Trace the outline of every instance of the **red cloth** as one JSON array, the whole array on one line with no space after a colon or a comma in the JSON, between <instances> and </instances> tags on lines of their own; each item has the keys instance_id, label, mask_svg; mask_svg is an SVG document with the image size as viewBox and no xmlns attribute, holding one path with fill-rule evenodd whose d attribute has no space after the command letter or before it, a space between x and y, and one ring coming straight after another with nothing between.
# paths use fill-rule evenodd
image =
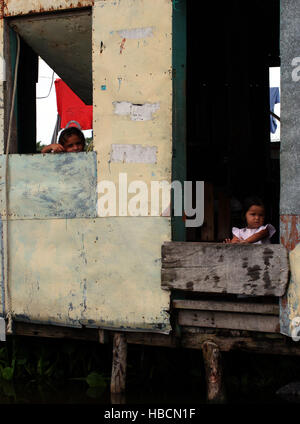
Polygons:
<instances>
[{"instance_id":1,"label":"red cloth","mask_svg":"<svg viewBox=\"0 0 300 424\"><path fill-rule=\"evenodd\" d=\"M61 117L61 121L60 128L65 128L67 124L71 121L75 121L79 123L82 130L92 129L93 111L93 106L86 105L69 87L64 81L60 79L56 79L55 84L57 103L57 107L58 113ZM76 124L70 124L70 126L76 126Z\"/></svg>"}]
</instances>

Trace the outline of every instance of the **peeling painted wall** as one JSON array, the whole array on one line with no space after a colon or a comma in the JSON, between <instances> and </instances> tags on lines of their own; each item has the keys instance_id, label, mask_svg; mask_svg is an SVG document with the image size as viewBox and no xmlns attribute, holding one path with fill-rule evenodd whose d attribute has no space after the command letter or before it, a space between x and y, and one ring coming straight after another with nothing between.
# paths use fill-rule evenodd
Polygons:
<instances>
[{"instance_id":1,"label":"peeling painted wall","mask_svg":"<svg viewBox=\"0 0 300 424\"><path fill-rule=\"evenodd\" d=\"M110 158L110 162L137 163L149 163L155 164L157 161L157 147L153 146L146 146L130 144L124 145L126 144L112 144L112 148Z\"/></svg>"},{"instance_id":2,"label":"peeling painted wall","mask_svg":"<svg viewBox=\"0 0 300 424\"><path fill-rule=\"evenodd\" d=\"M157 0L153 2L145 0L135 0L109 1L100 0L95 2L93 10L93 73L94 125L95 149L98 153L98 180L110 180L118 184L120 171L127 173L129 185L132 180L142 180L149 185L152 180L162 180L171 181L172 130L172 3L168 0ZM131 145L157 147L157 161L148 164L111 161L112 145ZM169 226L167 219L164 225Z\"/></svg>"},{"instance_id":3,"label":"peeling painted wall","mask_svg":"<svg viewBox=\"0 0 300 424\"><path fill-rule=\"evenodd\" d=\"M4 16L13 16L31 14L35 13L50 12L58 10L62 10L92 6L93 4L93 0L4 0Z\"/></svg>"},{"instance_id":4,"label":"peeling painted wall","mask_svg":"<svg viewBox=\"0 0 300 424\"><path fill-rule=\"evenodd\" d=\"M161 245L168 236L163 220L148 217L141 226L140 218L123 218L52 220L15 220L9 222L10 246L10 283L12 295L12 309L17 320L39 323L78 326L84 325L93 327L133 329L166 332L170 331L167 296L160 288L161 256Z\"/></svg>"},{"instance_id":5,"label":"peeling painted wall","mask_svg":"<svg viewBox=\"0 0 300 424\"><path fill-rule=\"evenodd\" d=\"M161 245L171 238L170 218L166 217L95 217L57 219L57 216L47 214L46 202L41 205L37 181L44 187L59 191L59 180L66 174L63 169L57 175L57 186L55 180L58 156L45 155L49 160L43 171L41 164L42 156L11 158L11 207L17 211L13 219L8 222L10 266L8 275L11 289L13 317L18 320L57 325L98 327L139 331L169 332L169 293L161 289ZM172 57L172 3L168 0L139 0L95 1L93 12L93 90L94 112L94 149L97 153L97 181L110 180L118 187L119 173L127 173L129 183L133 180L143 180L149 187L152 180L171 180L172 130L172 81L171 77ZM91 5L90 1L70 2L61 0L53 1L23 1L9 0L5 9L6 17L29 13ZM76 159L69 170L74 173L74 180L65 181L66 197L62 200L59 218L63 218L72 205L78 210L78 206L71 198L75 188L73 182L84 185L76 179L79 173ZM4 308L4 282L5 272L6 226L1 222L2 245L0 250L1 274L0 307ZM30 161L39 161L39 167L29 174ZM36 212L28 213L31 202L42 207ZM26 191L24 183L33 197L25 206ZM94 194L90 186L86 194L92 198L97 192L93 180ZM118 107L125 104L129 113L118 113ZM121 151L123 161L117 160ZM5 170L0 168L2 179ZM128 160L123 160L126 151ZM89 172L85 168L84 177Z\"/></svg>"}]
</instances>

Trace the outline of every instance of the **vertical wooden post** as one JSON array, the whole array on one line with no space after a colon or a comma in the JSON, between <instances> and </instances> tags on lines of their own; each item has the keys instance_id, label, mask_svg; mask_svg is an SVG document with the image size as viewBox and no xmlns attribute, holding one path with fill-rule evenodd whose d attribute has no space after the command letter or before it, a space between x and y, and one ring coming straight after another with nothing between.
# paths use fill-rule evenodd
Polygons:
<instances>
[{"instance_id":1,"label":"vertical wooden post","mask_svg":"<svg viewBox=\"0 0 300 424\"><path fill-rule=\"evenodd\" d=\"M207 401L214 403L223 403L225 400L225 393L223 381L223 374L221 356L220 351L217 345L213 342L208 340L203 343L202 348L204 362L206 374L207 390Z\"/></svg>"},{"instance_id":2,"label":"vertical wooden post","mask_svg":"<svg viewBox=\"0 0 300 424\"><path fill-rule=\"evenodd\" d=\"M113 359L112 364L111 387L111 393L117 394L125 392L126 380L126 376L127 354L127 344L125 335L122 333L115 333L113 341Z\"/></svg>"},{"instance_id":3,"label":"vertical wooden post","mask_svg":"<svg viewBox=\"0 0 300 424\"><path fill-rule=\"evenodd\" d=\"M204 191L204 222L202 227L201 228L201 241L214 241L214 193L213 184L208 182L205 182Z\"/></svg>"},{"instance_id":4,"label":"vertical wooden post","mask_svg":"<svg viewBox=\"0 0 300 424\"><path fill-rule=\"evenodd\" d=\"M219 192L218 203L218 231L217 240L221 242L226 238L230 237L231 235L230 227L231 221L230 199L230 198L226 196L223 192Z\"/></svg>"}]
</instances>

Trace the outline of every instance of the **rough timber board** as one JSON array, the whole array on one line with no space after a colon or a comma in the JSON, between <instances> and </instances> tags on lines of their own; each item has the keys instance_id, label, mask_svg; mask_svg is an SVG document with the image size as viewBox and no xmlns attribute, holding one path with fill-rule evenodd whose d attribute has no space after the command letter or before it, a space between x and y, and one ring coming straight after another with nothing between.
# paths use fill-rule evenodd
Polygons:
<instances>
[{"instance_id":1,"label":"rough timber board","mask_svg":"<svg viewBox=\"0 0 300 424\"><path fill-rule=\"evenodd\" d=\"M219 346L220 350L228 352L234 350L264 354L295 355L300 356L300 345L280 334L257 333L242 331L227 331L207 329L199 329L195 327L182 327L182 333L181 338L171 335L137 332L126 332L126 343L133 344L173 348L178 348L201 349L203 342L209 340L213 341ZM86 340L103 343L101 339L102 330L82 328L70 328L58 326L30 324L19 322L14 322L14 335L53 338L64 338ZM114 332L104 330L107 342L111 342Z\"/></svg>"},{"instance_id":2,"label":"rough timber board","mask_svg":"<svg viewBox=\"0 0 300 424\"><path fill-rule=\"evenodd\" d=\"M162 290L160 285L161 245L164 239L169 237L170 227L168 218L145 218L126 217L120 218L37 220L17 220L9 221L9 244L10 260L9 281L11 289L13 316L17 321L78 327L82 326L141 331L149 331L166 333L170 332L169 315L169 293ZM5 224L3 225L4 235L3 240L6 240Z\"/></svg>"},{"instance_id":3,"label":"rough timber board","mask_svg":"<svg viewBox=\"0 0 300 424\"><path fill-rule=\"evenodd\" d=\"M184 326L190 326L227 329L238 330L242 330L262 332L275 333L279 333L279 317L267 315L236 313L212 311L203 311L181 310L180 309L178 317L178 324Z\"/></svg>"},{"instance_id":4,"label":"rough timber board","mask_svg":"<svg viewBox=\"0 0 300 424\"><path fill-rule=\"evenodd\" d=\"M279 315L279 304L268 304L241 302L218 301L206 300L173 300L172 303L173 308L178 309L202 310L219 311L235 312L252 313L274 315Z\"/></svg>"},{"instance_id":5,"label":"rough timber board","mask_svg":"<svg viewBox=\"0 0 300 424\"><path fill-rule=\"evenodd\" d=\"M288 274L289 270L287 249L280 245L244 245L232 244L188 242L184 243L178 242L165 242L162 248L162 288L199 292L238 294L261 296L283 296L288 283Z\"/></svg>"}]
</instances>

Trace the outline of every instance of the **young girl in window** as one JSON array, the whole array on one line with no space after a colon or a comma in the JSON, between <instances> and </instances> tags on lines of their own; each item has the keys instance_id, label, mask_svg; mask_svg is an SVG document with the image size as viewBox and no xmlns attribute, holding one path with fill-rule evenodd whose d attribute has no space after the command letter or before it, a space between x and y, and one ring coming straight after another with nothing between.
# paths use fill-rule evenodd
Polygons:
<instances>
[{"instance_id":1,"label":"young girl in window","mask_svg":"<svg viewBox=\"0 0 300 424\"><path fill-rule=\"evenodd\" d=\"M232 228L233 238L224 240L225 243L247 243L262 244L266 244L270 243L270 239L276 231L274 227L270 224L264 225L265 213L265 208L263 203L260 199L256 198L248 198L245 202L243 215L246 225L245 227L240 229L235 227Z\"/></svg>"}]
</instances>

